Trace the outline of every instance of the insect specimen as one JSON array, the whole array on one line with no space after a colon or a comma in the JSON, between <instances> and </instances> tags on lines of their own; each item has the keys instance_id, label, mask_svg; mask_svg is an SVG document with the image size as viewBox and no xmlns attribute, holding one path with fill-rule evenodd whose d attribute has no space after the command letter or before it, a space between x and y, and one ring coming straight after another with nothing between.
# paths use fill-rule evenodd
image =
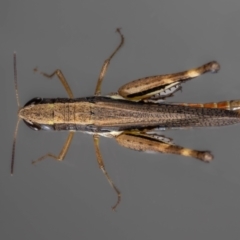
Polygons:
<instances>
[{"instance_id":1,"label":"insect specimen","mask_svg":"<svg viewBox=\"0 0 240 240\"><path fill-rule=\"evenodd\" d=\"M120 192L113 182L105 169L104 163L99 148L99 136L114 138L121 146L134 150L177 154L195 158L205 162L209 162L213 159L213 155L208 151L203 151L193 150L176 145L164 137L159 134L160 130L176 128L182 129L193 127L200 127L221 126L240 123L240 116L238 111L240 107L240 101L236 100L216 103L195 104L191 103L168 103L161 101L171 96L177 91L181 89L181 84L202 74L209 72L216 73L221 67L215 60L196 68L178 73L146 77L128 83L119 88L118 92L102 96L101 93L101 85L108 68L111 60L122 46L124 42L124 37L119 29L116 30L121 39L120 43L113 53L104 62L97 83L94 96L78 98L74 98L73 94L63 74L59 69L50 74L39 72L45 77L50 78L57 76L68 94L69 98L35 98L26 103L24 107L20 108L17 85L16 54L14 54L14 73L16 96L19 109L18 114L18 119L14 136L11 167L11 173L13 173L14 160L16 139L19 123L21 119L25 122L27 126L36 131L42 130L51 131L69 131L68 136L66 141L59 154L55 155L51 153L46 154L32 163L39 162L47 158L51 158L59 161L63 161L76 131L92 134L95 148L98 165L117 194L117 203L111 208L115 209L120 202L121 198Z\"/></svg>"}]
</instances>

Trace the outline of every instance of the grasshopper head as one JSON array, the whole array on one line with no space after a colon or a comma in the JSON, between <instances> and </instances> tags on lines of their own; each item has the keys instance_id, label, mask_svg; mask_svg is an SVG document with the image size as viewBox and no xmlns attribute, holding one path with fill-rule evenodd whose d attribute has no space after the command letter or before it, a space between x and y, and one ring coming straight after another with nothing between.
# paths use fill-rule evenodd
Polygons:
<instances>
[{"instance_id":1,"label":"grasshopper head","mask_svg":"<svg viewBox=\"0 0 240 240\"><path fill-rule=\"evenodd\" d=\"M24 107L19 110L18 114L19 118L23 119L24 123L31 129L36 131L41 130L41 126L38 124L34 122L34 115L37 115L31 110L35 107L34 106L42 102L42 99L40 98L33 98L24 105Z\"/></svg>"}]
</instances>

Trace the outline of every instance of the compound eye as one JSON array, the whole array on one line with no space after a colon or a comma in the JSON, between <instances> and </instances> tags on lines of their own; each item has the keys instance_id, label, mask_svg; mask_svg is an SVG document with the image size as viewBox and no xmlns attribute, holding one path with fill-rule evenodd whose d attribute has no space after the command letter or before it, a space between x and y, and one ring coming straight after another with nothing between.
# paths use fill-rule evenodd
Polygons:
<instances>
[{"instance_id":1,"label":"compound eye","mask_svg":"<svg viewBox=\"0 0 240 240\"><path fill-rule=\"evenodd\" d=\"M31 122L29 122L25 120L23 120L26 125L31 129L37 131L42 130L41 125L35 124Z\"/></svg>"},{"instance_id":2,"label":"compound eye","mask_svg":"<svg viewBox=\"0 0 240 240\"><path fill-rule=\"evenodd\" d=\"M32 99L25 104L24 107L31 105L36 105L41 103L42 102L42 98L34 98Z\"/></svg>"}]
</instances>

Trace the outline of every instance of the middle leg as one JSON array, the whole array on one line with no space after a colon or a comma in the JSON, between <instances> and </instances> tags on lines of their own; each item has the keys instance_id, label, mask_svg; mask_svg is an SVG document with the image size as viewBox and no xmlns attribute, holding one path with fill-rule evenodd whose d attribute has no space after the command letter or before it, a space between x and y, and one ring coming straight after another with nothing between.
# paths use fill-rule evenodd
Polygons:
<instances>
[{"instance_id":1,"label":"middle leg","mask_svg":"<svg viewBox=\"0 0 240 240\"><path fill-rule=\"evenodd\" d=\"M107 172L105 168L103 160L100 152L99 145L99 137L98 135L94 135L93 137L94 141L95 150L98 163L99 167L100 168L107 179L109 183L116 193L117 195L117 200L116 204L111 209L115 211L116 208L119 204L121 200L121 194L117 187L115 185L110 177Z\"/></svg>"},{"instance_id":2,"label":"middle leg","mask_svg":"<svg viewBox=\"0 0 240 240\"><path fill-rule=\"evenodd\" d=\"M116 32L118 32L121 38L121 41L119 45L118 46L110 56L109 58L105 60L101 70L99 76L96 87L95 91L95 95L100 95L101 93L101 85L103 80L106 73L111 60L118 51L122 46L124 43L124 37L122 33L121 32L120 28L118 28L117 27Z\"/></svg>"}]
</instances>

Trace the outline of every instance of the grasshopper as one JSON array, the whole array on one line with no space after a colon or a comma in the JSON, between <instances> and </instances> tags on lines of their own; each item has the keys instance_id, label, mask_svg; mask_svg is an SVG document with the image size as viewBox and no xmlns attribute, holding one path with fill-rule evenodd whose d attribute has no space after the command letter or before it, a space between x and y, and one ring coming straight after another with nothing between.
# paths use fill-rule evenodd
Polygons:
<instances>
[{"instance_id":1,"label":"grasshopper","mask_svg":"<svg viewBox=\"0 0 240 240\"><path fill-rule=\"evenodd\" d=\"M176 145L169 139L159 134L160 130L173 129L184 129L196 127L224 126L239 123L240 119L239 108L240 110L240 100L227 101L216 103L166 103L164 100L180 89L182 83L208 72L217 73L221 66L215 61L210 62L201 66L187 71L171 74L152 76L139 79L126 84L119 88L117 92L102 96L101 93L101 85L110 63L114 56L124 44L124 36L118 28L116 30L122 40L109 58L104 61L97 83L94 96L78 98L74 98L72 91L60 69L56 69L52 74L38 72L49 79L57 76L67 93L69 98L35 98L26 103L24 107L20 107L17 84L16 55L14 52L14 76L16 96L19 109L12 150L11 172L13 175L15 149L17 133L20 120L22 119L27 126L36 131L42 130L51 131L68 131L69 133L66 141L59 154L55 155L51 153L44 155L32 163L37 163L47 158L51 158L58 161L64 160L74 135L75 131L92 134L94 143L97 160L99 166L111 186L117 194L117 203L111 208L115 210L121 199L121 193L115 185L106 171L99 147L99 136L114 138L121 146L134 150L146 152L156 152L177 154L198 159L204 162L209 162L213 159L213 155L208 151L201 151L189 149Z\"/></svg>"}]
</instances>

